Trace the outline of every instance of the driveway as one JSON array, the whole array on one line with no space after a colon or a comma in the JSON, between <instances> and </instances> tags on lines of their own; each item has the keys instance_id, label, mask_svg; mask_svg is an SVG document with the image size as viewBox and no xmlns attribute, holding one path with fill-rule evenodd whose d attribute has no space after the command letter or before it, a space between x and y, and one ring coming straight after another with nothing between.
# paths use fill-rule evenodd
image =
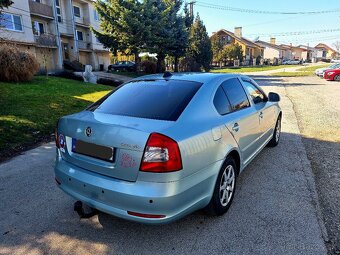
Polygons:
<instances>
[{"instance_id":1,"label":"driveway","mask_svg":"<svg viewBox=\"0 0 340 255\"><path fill-rule=\"evenodd\" d=\"M292 102L287 98L285 87L267 81L264 90L280 92L282 100L283 115L281 144L274 148L266 148L260 154L240 176L234 201L227 214L220 217L210 217L199 211L172 224L161 226L149 226L126 221L102 213L89 219L80 220L73 210L74 201L58 189L54 182L53 163L55 150L53 143L46 144L0 165L0 231L0 254L145 254L309 254L319 255L327 253L324 241L327 236L321 219L311 166L302 141Z\"/></svg>"}]
</instances>

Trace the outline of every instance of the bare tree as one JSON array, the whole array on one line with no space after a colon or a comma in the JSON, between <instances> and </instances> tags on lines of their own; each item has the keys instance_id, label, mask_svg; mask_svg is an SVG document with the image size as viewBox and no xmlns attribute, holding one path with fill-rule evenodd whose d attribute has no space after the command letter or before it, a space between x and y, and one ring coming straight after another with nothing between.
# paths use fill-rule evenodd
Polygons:
<instances>
[{"instance_id":1,"label":"bare tree","mask_svg":"<svg viewBox=\"0 0 340 255\"><path fill-rule=\"evenodd\" d=\"M339 57L340 55L340 41L336 41L333 45L335 48L337 52L337 57Z\"/></svg>"}]
</instances>

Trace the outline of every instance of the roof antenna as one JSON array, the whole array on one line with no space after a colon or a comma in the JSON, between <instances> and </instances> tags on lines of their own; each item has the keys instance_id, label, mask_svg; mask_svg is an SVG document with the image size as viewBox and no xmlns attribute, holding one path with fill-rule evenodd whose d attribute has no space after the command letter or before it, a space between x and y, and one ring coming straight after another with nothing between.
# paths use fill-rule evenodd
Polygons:
<instances>
[{"instance_id":1,"label":"roof antenna","mask_svg":"<svg viewBox=\"0 0 340 255\"><path fill-rule=\"evenodd\" d=\"M172 76L172 73L170 72L165 72L163 76L163 78L168 78Z\"/></svg>"}]
</instances>

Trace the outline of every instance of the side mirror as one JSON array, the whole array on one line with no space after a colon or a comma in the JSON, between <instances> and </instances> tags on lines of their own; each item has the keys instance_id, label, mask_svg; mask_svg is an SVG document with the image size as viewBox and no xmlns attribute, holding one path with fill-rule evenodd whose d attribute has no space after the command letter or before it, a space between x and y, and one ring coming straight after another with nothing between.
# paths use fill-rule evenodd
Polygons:
<instances>
[{"instance_id":1,"label":"side mirror","mask_svg":"<svg viewBox=\"0 0 340 255\"><path fill-rule=\"evenodd\" d=\"M278 102L280 101L280 97L279 94L273 92L269 92L268 97L269 101L272 102Z\"/></svg>"}]
</instances>

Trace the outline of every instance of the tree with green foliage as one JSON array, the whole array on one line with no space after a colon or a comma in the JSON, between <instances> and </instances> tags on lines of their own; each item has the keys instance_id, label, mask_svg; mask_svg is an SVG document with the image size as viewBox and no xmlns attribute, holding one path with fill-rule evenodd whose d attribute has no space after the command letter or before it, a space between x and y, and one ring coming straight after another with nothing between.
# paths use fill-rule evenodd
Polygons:
<instances>
[{"instance_id":1,"label":"tree with green foliage","mask_svg":"<svg viewBox=\"0 0 340 255\"><path fill-rule=\"evenodd\" d=\"M179 13L182 4L182 0L144 0L143 5L145 10L144 13L144 20L147 27L150 27L152 32L150 37L146 40L147 47L149 51L157 54L157 72L163 72L165 69L164 62L166 55L172 55L175 59L175 66L180 56L184 55L188 40L183 17Z\"/></svg>"},{"instance_id":2,"label":"tree with green foliage","mask_svg":"<svg viewBox=\"0 0 340 255\"><path fill-rule=\"evenodd\" d=\"M211 42L207 32L205 26L199 16L198 14L190 30L189 39L188 56L191 60L190 59L191 65L191 71L199 71L202 67L206 71L210 71L210 65L212 60L212 56Z\"/></svg>"},{"instance_id":3,"label":"tree with green foliage","mask_svg":"<svg viewBox=\"0 0 340 255\"><path fill-rule=\"evenodd\" d=\"M4 8L7 8L14 3L12 2L14 1L8 0L0 0L0 12L1 14L1 10Z\"/></svg>"},{"instance_id":4,"label":"tree with green foliage","mask_svg":"<svg viewBox=\"0 0 340 255\"><path fill-rule=\"evenodd\" d=\"M177 15L173 18L175 19L174 23L172 40L169 46L169 55L174 57L174 71L178 73L179 58L185 55L188 45L188 39L189 33L188 35L188 30L185 25L185 17L184 17Z\"/></svg>"},{"instance_id":5,"label":"tree with green foliage","mask_svg":"<svg viewBox=\"0 0 340 255\"><path fill-rule=\"evenodd\" d=\"M193 16L190 15L187 3L185 3L184 8L184 21L186 29L189 31L192 25L194 20Z\"/></svg>"},{"instance_id":6,"label":"tree with green foliage","mask_svg":"<svg viewBox=\"0 0 340 255\"><path fill-rule=\"evenodd\" d=\"M164 71L164 60L166 55L172 55L178 63L178 58L184 55L188 40L188 34L185 28L185 19L179 13L182 4L182 0L146 0L142 1L134 0L101 0L96 2L95 6L101 18L101 31L94 30L95 35L104 46L111 49L115 53L119 51L135 55L137 67L139 59L138 55L142 51L148 51L157 54L157 71L160 72Z\"/></svg>"},{"instance_id":7,"label":"tree with green foliage","mask_svg":"<svg viewBox=\"0 0 340 255\"><path fill-rule=\"evenodd\" d=\"M224 44L219 35L217 34L216 34L212 36L210 40L211 40L211 44L213 56L213 61L215 62L219 62L223 61L224 56L221 55L224 45Z\"/></svg>"},{"instance_id":8,"label":"tree with green foliage","mask_svg":"<svg viewBox=\"0 0 340 255\"><path fill-rule=\"evenodd\" d=\"M150 28L145 25L143 12L145 11L141 2L137 0L100 0L95 3L96 10L101 18L101 31L93 30L93 31L100 42L106 47L112 50L113 54L119 51L134 55L136 63L137 71L139 67L139 53L147 48L145 42L147 37L149 39L151 32Z\"/></svg>"},{"instance_id":9,"label":"tree with green foliage","mask_svg":"<svg viewBox=\"0 0 340 255\"><path fill-rule=\"evenodd\" d=\"M225 47L228 51L228 58L231 60L240 60L241 63L243 59L243 51L241 45L237 44L231 44L224 47L225 50Z\"/></svg>"},{"instance_id":10,"label":"tree with green foliage","mask_svg":"<svg viewBox=\"0 0 340 255\"><path fill-rule=\"evenodd\" d=\"M219 52L218 57L219 58L217 58L219 62L223 62L224 66L226 66L227 61L230 60L230 54L231 52L230 45L227 45L223 46L221 51Z\"/></svg>"}]
</instances>

